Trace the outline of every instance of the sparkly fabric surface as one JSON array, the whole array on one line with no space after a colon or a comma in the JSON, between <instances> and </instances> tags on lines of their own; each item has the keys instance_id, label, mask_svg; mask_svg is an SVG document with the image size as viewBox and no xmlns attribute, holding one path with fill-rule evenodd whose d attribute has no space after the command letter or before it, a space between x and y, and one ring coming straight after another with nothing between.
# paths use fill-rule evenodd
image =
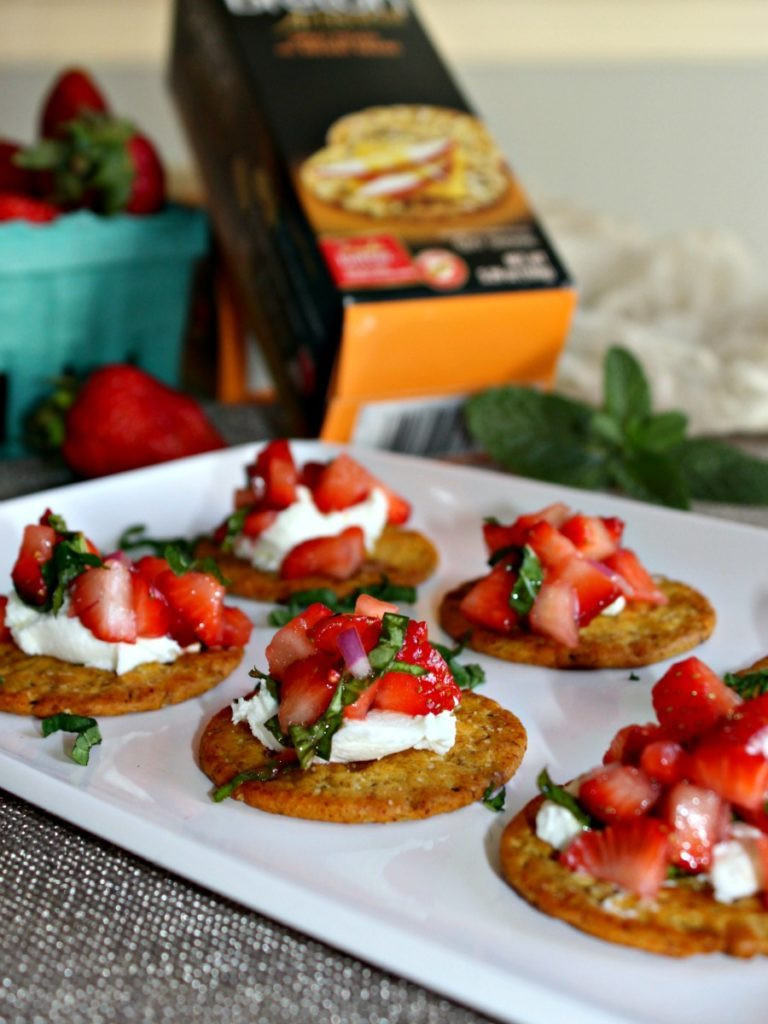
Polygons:
<instances>
[{"instance_id":1,"label":"sparkly fabric surface","mask_svg":"<svg viewBox=\"0 0 768 1024\"><path fill-rule=\"evenodd\" d=\"M0 1012L0 1024L125 1024L155 1022L195 1024L291 1024L480 1024L487 1019L414 985L382 972L237 905L205 891L31 807L8 794L0 793Z\"/></svg>"}]
</instances>

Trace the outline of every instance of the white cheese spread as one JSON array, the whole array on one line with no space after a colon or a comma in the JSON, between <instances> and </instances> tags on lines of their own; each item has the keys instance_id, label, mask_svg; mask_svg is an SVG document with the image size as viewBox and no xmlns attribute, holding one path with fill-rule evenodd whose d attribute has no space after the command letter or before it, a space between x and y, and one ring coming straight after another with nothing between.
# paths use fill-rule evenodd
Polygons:
<instances>
[{"instance_id":1,"label":"white cheese spread","mask_svg":"<svg viewBox=\"0 0 768 1024\"><path fill-rule=\"evenodd\" d=\"M568 808L549 800L544 800L537 813L536 820L536 833L538 837L560 851L568 846L571 841L584 830L583 826Z\"/></svg>"},{"instance_id":2,"label":"white cheese spread","mask_svg":"<svg viewBox=\"0 0 768 1024\"><path fill-rule=\"evenodd\" d=\"M384 492L379 488L374 488L365 500L340 511L324 513L316 506L311 491L300 484L296 489L296 500L278 514L273 523L256 538L240 535L234 540L233 551L236 556L247 561L256 568L272 572L276 571L289 551L300 543L320 537L335 536L350 526L359 526L364 532L366 549L370 551L374 547L386 524L388 513L388 503Z\"/></svg>"},{"instance_id":3,"label":"white cheese spread","mask_svg":"<svg viewBox=\"0 0 768 1024\"><path fill-rule=\"evenodd\" d=\"M135 643L113 643L99 639L76 617L68 616L66 602L57 614L42 612L24 603L14 592L8 598L5 621L17 646L28 655L46 655L71 663L112 671L121 675L142 664L155 662L168 663L175 661L185 651L169 636L155 638L137 638ZM186 650L198 650L200 645L194 645Z\"/></svg>"},{"instance_id":4,"label":"white cheese spread","mask_svg":"<svg viewBox=\"0 0 768 1024\"><path fill-rule=\"evenodd\" d=\"M761 882L759 860L752 839L760 837L763 833L749 825L735 823L731 828L731 837L713 847L709 876L716 901L724 903L731 903L739 899L753 895L762 889Z\"/></svg>"},{"instance_id":5,"label":"white cheese spread","mask_svg":"<svg viewBox=\"0 0 768 1024\"><path fill-rule=\"evenodd\" d=\"M372 710L362 719L344 719L341 726L333 736L329 761L336 763L375 760L408 749L424 749L443 755L449 751L455 742L456 722L453 712L448 711L420 716L411 716L394 712ZM278 704L262 685L260 692L249 698L238 698L232 705L232 720L235 724L246 720L253 735L270 750L282 750L280 744L263 724L277 712ZM324 759L316 758L314 763L327 763Z\"/></svg>"},{"instance_id":6,"label":"white cheese spread","mask_svg":"<svg viewBox=\"0 0 768 1024\"><path fill-rule=\"evenodd\" d=\"M620 595L610 604L604 608L600 613L601 615L610 617L619 615L626 608L626 600L624 596Z\"/></svg>"}]
</instances>

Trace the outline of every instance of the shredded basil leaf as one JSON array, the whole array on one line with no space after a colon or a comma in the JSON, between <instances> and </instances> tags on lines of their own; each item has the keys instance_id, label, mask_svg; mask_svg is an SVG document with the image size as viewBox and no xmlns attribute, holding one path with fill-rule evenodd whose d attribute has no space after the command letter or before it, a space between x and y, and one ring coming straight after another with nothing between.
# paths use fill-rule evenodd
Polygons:
<instances>
[{"instance_id":1,"label":"shredded basil leaf","mask_svg":"<svg viewBox=\"0 0 768 1024\"><path fill-rule=\"evenodd\" d=\"M289 727L289 735L298 757L300 768L308 768L315 755L327 761L330 757L333 735L341 727L344 708L355 702L364 690L371 685L373 678L356 679L346 673L342 677L325 712L313 723L307 726L293 725Z\"/></svg>"},{"instance_id":2,"label":"shredded basil leaf","mask_svg":"<svg viewBox=\"0 0 768 1024\"><path fill-rule=\"evenodd\" d=\"M142 524L135 524L126 528L120 536L117 543L118 548L125 551L146 548L152 551L156 555L167 558L166 549L170 548L178 550L181 555L182 551L185 557L191 562L194 557L194 549L199 538L189 540L183 537L169 538L154 538L146 536L146 526Z\"/></svg>"},{"instance_id":3,"label":"shredded basil leaf","mask_svg":"<svg viewBox=\"0 0 768 1024\"><path fill-rule=\"evenodd\" d=\"M522 554L521 549L518 545L506 545L497 549L488 557L487 561L488 567L493 567L505 559L512 559L513 555L516 563L519 563ZM510 569L513 567L510 563Z\"/></svg>"},{"instance_id":4,"label":"shredded basil leaf","mask_svg":"<svg viewBox=\"0 0 768 1024\"><path fill-rule=\"evenodd\" d=\"M417 597L416 587L392 584L385 575L378 583L359 588L342 597L337 596L331 588L315 588L296 592L287 599L285 603L271 612L268 619L270 625L282 626L298 615L311 604L320 602L336 613L353 613L358 596L365 594L395 604L413 604Z\"/></svg>"},{"instance_id":5,"label":"shredded basil leaf","mask_svg":"<svg viewBox=\"0 0 768 1024\"><path fill-rule=\"evenodd\" d=\"M228 782L217 788L212 794L212 799L216 802L220 802L231 796L236 789L245 782L253 781L268 782L281 775L297 770L298 766L295 762L283 762L276 760L269 760L263 768L245 771L237 774Z\"/></svg>"},{"instance_id":6,"label":"shredded basil leaf","mask_svg":"<svg viewBox=\"0 0 768 1024\"><path fill-rule=\"evenodd\" d=\"M628 676L629 681L639 681L641 677L639 677L641 676L633 671L629 673L629 678Z\"/></svg>"},{"instance_id":7,"label":"shredded basil leaf","mask_svg":"<svg viewBox=\"0 0 768 1024\"><path fill-rule=\"evenodd\" d=\"M265 727L283 747L292 746L290 735L283 731L279 723L278 715L276 714L263 723Z\"/></svg>"},{"instance_id":8,"label":"shredded basil leaf","mask_svg":"<svg viewBox=\"0 0 768 1024\"><path fill-rule=\"evenodd\" d=\"M75 742L69 756L77 763L84 766L88 764L90 751L92 747L101 743L102 739L96 720L89 717L64 713L58 713L43 719L41 723L42 735L46 737L58 731L72 732L76 734Z\"/></svg>"},{"instance_id":9,"label":"shredded basil leaf","mask_svg":"<svg viewBox=\"0 0 768 1024\"><path fill-rule=\"evenodd\" d=\"M733 673L726 673L723 677L725 683L746 700L768 693L768 669L762 669L741 674Z\"/></svg>"},{"instance_id":10,"label":"shredded basil leaf","mask_svg":"<svg viewBox=\"0 0 768 1024\"><path fill-rule=\"evenodd\" d=\"M244 506L235 510L226 520L226 530L225 535L221 543L221 550L224 552L231 552L233 548L236 537L242 532L245 520L251 510L251 506Z\"/></svg>"},{"instance_id":11,"label":"shredded basil leaf","mask_svg":"<svg viewBox=\"0 0 768 1024\"><path fill-rule=\"evenodd\" d=\"M436 642L432 642L432 646L439 652L444 659L458 687L462 690L472 690L486 681L485 671L480 665L471 663L467 664L460 663L457 659L464 649L466 642L460 641L452 648Z\"/></svg>"},{"instance_id":12,"label":"shredded basil leaf","mask_svg":"<svg viewBox=\"0 0 768 1024\"><path fill-rule=\"evenodd\" d=\"M483 804L490 810L497 812L504 811L506 791L505 787L501 787L494 795L494 787L491 783L485 790L481 799Z\"/></svg>"},{"instance_id":13,"label":"shredded basil leaf","mask_svg":"<svg viewBox=\"0 0 768 1024\"><path fill-rule=\"evenodd\" d=\"M61 516L48 516L48 523L61 534L60 538L55 545L50 559L41 565L40 570L46 586L48 596L46 601L41 607L43 611L52 611L55 615L61 609L68 585L89 567L99 567L104 564L99 556L90 552L83 533L67 531L65 523Z\"/></svg>"},{"instance_id":14,"label":"shredded basil leaf","mask_svg":"<svg viewBox=\"0 0 768 1024\"><path fill-rule=\"evenodd\" d=\"M543 582L543 570L540 560L533 549L528 544L523 547L523 557L518 572L518 576L509 598L509 606L520 615L527 615L530 611Z\"/></svg>"},{"instance_id":15,"label":"shredded basil leaf","mask_svg":"<svg viewBox=\"0 0 768 1024\"><path fill-rule=\"evenodd\" d=\"M593 819L581 806L576 798L562 786L552 781L546 768L544 767L537 778L537 785L539 790L546 798L570 811L579 822L586 827L593 827Z\"/></svg>"}]
</instances>

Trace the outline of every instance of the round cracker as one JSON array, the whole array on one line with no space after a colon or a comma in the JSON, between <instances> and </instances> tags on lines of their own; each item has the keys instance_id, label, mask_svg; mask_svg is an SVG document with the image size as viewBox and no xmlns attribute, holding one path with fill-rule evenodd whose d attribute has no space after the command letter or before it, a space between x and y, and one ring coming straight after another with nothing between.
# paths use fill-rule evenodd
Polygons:
<instances>
[{"instance_id":1,"label":"round cracker","mask_svg":"<svg viewBox=\"0 0 768 1024\"><path fill-rule=\"evenodd\" d=\"M539 797L528 804L505 828L501 841L501 868L506 881L527 901L545 913L602 939L669 956L682 957L698 953L722 952L732 956L747 957L768 953L768 914L757 897L741 899L732 904L717 903L709 886L697 887L688 883L662 887L654 898L642 898L585 874L574 872L558 862L556 850L536 836L535 817L543 798Z\"/></svg>"},{"instance_id":2,"label":"round cracker","mask_svg":"<svg viewBox=\"0 0 768 1024\"><path fill-rule=\"evenodd\" d=\"M239 647L184 654L170 664L147 663L121 675L111 671L73 664L46 655L27 655L11 642L0 644L0 711L44 717L60 712L97 716L105 716L152 710L184 701L212 689L236 668L243 656L243 648Z\"/></svg>"},{"instance_id":3,"label":"round cracker","mask_svg":"<svg viewBox=\"0 0 768 1024\"><path fill-rule=\"evenodd\" d=\"M378 583L385 577L397 585L416 585L423 582L434 572L438 561L437 551L432 542L419 532L389 525L384 530L373 551L354 575L342 581L319 575L289 580L281 579L277 573L260 570L233 554L224 552L208 538L199 542L195 550L198 557L213 557L227 581L227 588L230 593L260 601L273 602L284 600L295 592L322 587L330 589L339 597Z\"/></svg>"},{"instance_id":4,"label":"round cracker","mask_svg":"<svg viewBox=\"0 0 768 1024\"><path fill-rule=\"evenodd\" d=\"M504 660L560 669L594 669L639 667L667 659L692 649L709 637L714 630L716 615L707 598L686 584L661 578L657 584L670 600L664 606L632 602L617 616L598 616L580 630L578 647L570 648L547 637L520 629L507 635L473 625L460 611L461 600L477 581L471 581L444 595L439 612L441 626L452 638L464 640L470 648Z\"/></svg>"},{"instance_id":5,"label":"round cracker","mask_svg":"<svg viewBox=\"0 0 768 1024\"><path fill-rule=\"evenodd\" d=\"M465 693L457 712L457 733L455 745L445 756L422 750L408 750L374 761L349 764L321 764L280 776L268 782L244 782L234 792L234 798L267 812L308 819L342 823L379 823L424 818L455 810L480 799L490 785L495 789L509 780L519 766L526 748L526 731L515 716L491 700L473 693ZM200 742L199 757L200 767L218 788L242 772L262 768L275 755L254 738L246 722L233 725L229 706L218 713L207 726Z\"/></svg>"}]
</instances>

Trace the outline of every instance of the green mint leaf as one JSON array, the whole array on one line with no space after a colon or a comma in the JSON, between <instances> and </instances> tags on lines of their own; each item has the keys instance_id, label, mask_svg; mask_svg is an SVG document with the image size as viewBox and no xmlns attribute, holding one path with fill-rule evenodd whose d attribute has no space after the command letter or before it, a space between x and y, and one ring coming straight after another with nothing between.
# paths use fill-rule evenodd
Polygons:
<instances>
[{"instance_id":1,"label":"green mint leaf","mask_svg":"<svg viewBox=\"0 0 768 1024\"><path fill-rule=\"evenodd\" d=\"M701 438L687 440L675 450L675 458L693 498L703 501L753 505L768 504L768 461L747 454L722 442Z\"/></svg>"},{"instance_id":2,"label":"green mint leaf","mask_svg":"<svg viewBox=\"0 0 768 1024\"><path fill-rule=\"evenodd\" d=\"M552 781L546 768L540 772L537 778L537 785L539 790L546 798L570 811L579 822L586 827L593 827L593 819L581 806L576 798L562 786Z\"/></svg>"},{"instance_id":3,"label":"green mint leaf","mask_svg":"<svg viewBox=\"0 0 768 1024\"><path fill-rule=\"evenodd\" d=\"M555 394L547 394L525 387L507 387L488 390L470 398L465 409L467 425L471 435L494 460L508 470L525 476L582 488L597 489L609 487L611 482L605 469L606 455L604 444L597 442L591 429L593 410L585 404Z\"/></svg>"},{"instance_id":4,"label":"green mint leaf","mask_svg":"<svg viewBox=\"0 0 768 1024\"><path fill-rule=\"evenodd\" d=\"M274 760L269 760L263 768L245 771L237 774L228 782L219 787L211 794L213 801L220 802L230 797L239 786L249 781L268 782L282 775L298 769L298 765L294 762L289 762Z\"/></svg>"},{"instance_id":5,"label":"green mint leaf","mask_svg":"<svg viewBox=\"0 0 768 1024\"><path fill-rule=\"evenodd\" d=\"M472 690L486 681L485 671L479 664L464 664L457 661L465 646L465 642L459 642L452 648L436 642L432 642L432 646L439 652L444 659L458 687L462 690Z\"/></svg>"},{"instance_id":6,"label":"green mint leaf","mask_svg":"<svg viewBox=\"0 0 768 1024\"><path fill-rule=\"evenodd\" d=\"M505 788L503 787L494 793L495 786L491 783L484 792L481 799L483 804L490 810L498 813L504 809L506 792Z\"/></svg>"},{"instance_id":7,"label":"green mint leaf","mask_svg":"<svg viewBox=\"0 0 768 1024\"><path fill-rule=\"evenodd\" d=\"M523 548L523 557L518 572L518 577L510 594L509 601L510 607L521 615L527 615L530 611L543 582L544 575L540 560L532 548L527 545Z\"/></svg>"},{"instance_id":8,"label":"green mint leaf","mask_svg":"<svg viewBox=\"0 0 768 1024\"><path fill-rule=\"evenodd\" d=\"M613 483L632 497L645 501L652 502L680 509L690 509L690 494L685 480L675 459L667 455L651 452L635 452L626 456L623 462L614 459L610 464L609 471Z\"/></svg>"},{"instance_id":9,"label":"green mint leaf","mask_svg":"<svg viewBox=\"0 0 768 1024\"><path fill-rule=\"evenodd\" d=\"M651 396L647 379L639 363L628 350L618 347L612 347L606 352L603 368L603 411L624 427L633 420L644 420L651 415Z\"/></svg>"},{"instance_id":10,"label":"green mint leaf","mask_svg":"<svg viewBox=\"0 0 768 1024\"><path fill-rule=\"evenodd\" d=\"M88 764L90 751L92 747L101 743L102 739L96 720L89 717L63 713L58 713L41 720L41 730L44 738L58 731L72 732L76 734L75 742L69 756L77 763L84 766Z\"/></svg>"},{"instance_id":11,"label":"green mint leaf","mask_svg":"<svg viewBox=\"0 0 768 1024\"><path fill-rule=\"evenodd\" d=\"M626 439L632 447L648 452L663 453L680 444L684 439L687 426L687 418L683 413L676 411L668 411L663 413L652 415L645 420L633 422L627 425Z\"/></svg>"},{"instance_id":12,"label":"green mint leaf","mask_svg":"<svg viewBox=\"0 0 768 1024\"><path fill-rule=\"evenodd\" d=\"M734 673L726 673L723 677L724 682L746 700L768 693L768 669L763 669L747 672L742 674Z\"/></svg>"}]
</instances>

